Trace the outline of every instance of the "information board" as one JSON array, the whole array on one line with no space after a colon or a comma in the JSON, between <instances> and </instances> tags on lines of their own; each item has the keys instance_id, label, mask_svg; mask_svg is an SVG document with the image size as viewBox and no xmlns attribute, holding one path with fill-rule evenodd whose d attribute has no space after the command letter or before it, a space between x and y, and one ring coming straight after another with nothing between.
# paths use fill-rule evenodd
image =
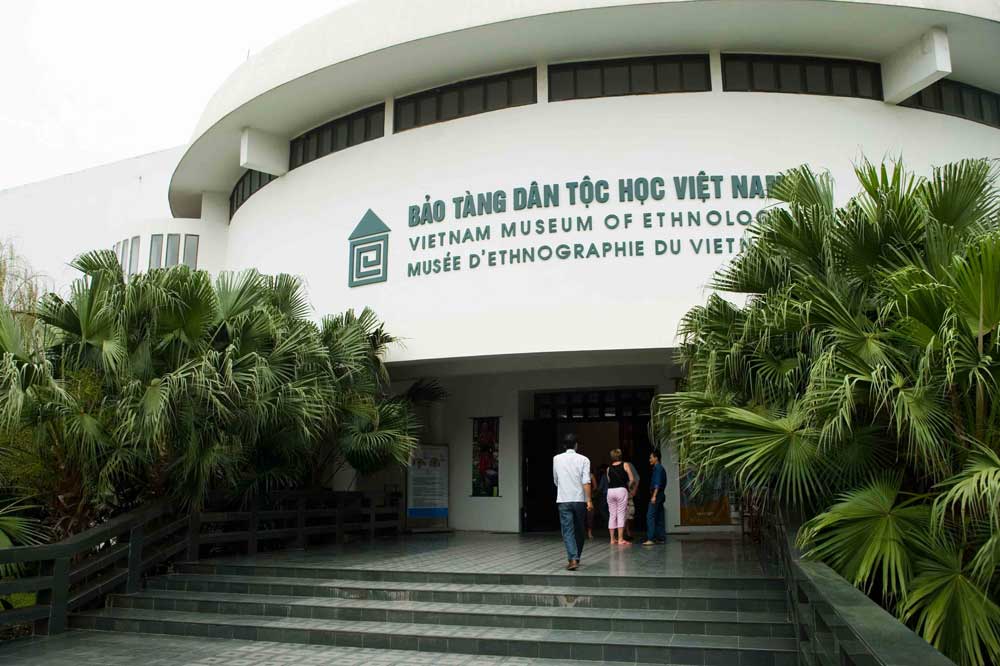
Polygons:
<instances>
[{"instance_id":1,"label":"information board","mask_svg":"<svg viewBox=\"0 0 1000 666\"><path fill-rule=\"evenodd\" d=\"M449 488L448 475L449 462L448 457L448 447L440 445L424 445L418 447L414 453L408 473L407 514L409 518L420 519L435 519L447 521Z\"/></svg>"}]
</instances>

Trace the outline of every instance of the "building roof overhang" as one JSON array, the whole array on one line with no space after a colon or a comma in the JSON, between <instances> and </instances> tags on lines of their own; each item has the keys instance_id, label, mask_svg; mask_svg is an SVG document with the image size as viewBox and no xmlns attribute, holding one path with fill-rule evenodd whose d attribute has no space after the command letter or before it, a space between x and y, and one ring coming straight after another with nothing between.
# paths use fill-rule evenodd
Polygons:
<instances>
[{"instance_id":1,"label":"building roof overhang","mask_svg":"<svg viewBox=\"0 0 1000 666\"><path fill-rule=\"evenodd\" d=\"M678 0L538 0L529 3L515 0L361 0L300 28L249 59L232 74L210 100L170 181L169 202L174 217L199 217L202 192L229 192L244 170L240 166L240 136L246 126L290 138L332 118L383 100L466 78L544 63L657 53L705 52L711 50L801 54L880 61L934 27L944 27L949 34L954 77L967 83L1000 91L1000 3L989 0Z\"/></svg>"}]
</instances>

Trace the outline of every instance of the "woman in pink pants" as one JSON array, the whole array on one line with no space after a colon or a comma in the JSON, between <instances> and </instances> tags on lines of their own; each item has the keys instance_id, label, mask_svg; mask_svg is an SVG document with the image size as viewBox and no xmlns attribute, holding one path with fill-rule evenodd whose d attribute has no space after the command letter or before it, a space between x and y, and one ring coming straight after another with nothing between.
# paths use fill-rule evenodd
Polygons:
<instances>
[{"instance_id":1,"label":"woman in pink pants","mask_svg":"<svg viewBox=\"0 0 1000 666\"><path fill-rule=\"evenodd\" d=\"M607 471L608 487L607 499L609 512L609 520L610 544L615 545L624 545L628 543L624 538L623 531L625 526L629 489L633 481L633 476L630 467L622 463L622 450L615 449L610 452L612 462ZM617 529L617 540L615 533Z\"/></svg>"}]
</instances>

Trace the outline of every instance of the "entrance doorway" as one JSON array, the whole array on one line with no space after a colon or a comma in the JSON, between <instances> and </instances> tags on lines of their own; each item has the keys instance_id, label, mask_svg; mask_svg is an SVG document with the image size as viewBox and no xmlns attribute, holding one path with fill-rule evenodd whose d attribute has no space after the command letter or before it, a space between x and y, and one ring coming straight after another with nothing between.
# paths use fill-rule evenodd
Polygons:
<instances>
[{"instance_id":1,"label":"entrance doorway","mask_svg":"<svg viewBox=\"0 0 1000 666\"><path fill-rule=\"evenodd\" d=\"M592 472L596 477L601 466L610 462L610 451L615 448L622 448L624 460L632 462L640 476L640 486L635 498L635 530L643 532L648 493L649 474L648 459L651 446L648 433L650 403L656 391L651 387L634 388L570 390L536 393L533 400L533 417L524 421L522 427L522 531L554 531L559 529L558 515L555 503L556 491L552 477L552 457L561 452L565 434L576 434L579 444L578 452L590 459ZM605 536L606 524L596 521L595 536Z\"/></svg>"}]
</instances>

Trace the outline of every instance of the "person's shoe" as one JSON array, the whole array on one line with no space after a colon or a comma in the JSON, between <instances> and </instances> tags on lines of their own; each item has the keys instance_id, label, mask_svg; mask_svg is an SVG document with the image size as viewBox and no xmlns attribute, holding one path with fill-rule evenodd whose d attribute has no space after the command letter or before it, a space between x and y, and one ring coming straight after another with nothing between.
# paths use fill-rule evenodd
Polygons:
<instances>
[{"instance_id":1,"label":"person's shoe","mask_svg":"<svg viewBox=\"0 0 1000 666\"><path fill-rule=\"evenodd\" d=\"M647 540L642 543L642 545L646 546L657 545L657 542L651 540Z\"/></svg>"},{"instance_id":2,"label":"person's shoe","mask_svg":"<svg viewBox=\"0 0 1000 666\"><path fill-rule=\"evenodd\" d=\"M568 564L567 569L567 570L572 571L574 571L578 569L579 564L579 560L573 560Z\"/></svg>"}]
</instances>

